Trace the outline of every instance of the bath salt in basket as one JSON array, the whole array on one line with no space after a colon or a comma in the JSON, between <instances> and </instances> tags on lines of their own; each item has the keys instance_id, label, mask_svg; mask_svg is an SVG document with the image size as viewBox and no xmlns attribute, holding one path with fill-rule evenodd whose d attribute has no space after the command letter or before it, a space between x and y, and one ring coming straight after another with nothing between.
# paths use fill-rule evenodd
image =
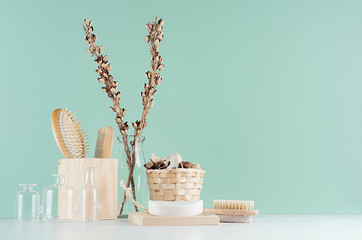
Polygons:
<instances>
[{"instance_id":1,"label":"bath salt in basket","mask_svg":"<svg viewBox=\"0 0 362 240\"><path fill-rule=\"evenodd\" d=\"M159 201L182 201L199 200L205 171L204 169L198 169L190 168L186 169L178 168L179 169L146 170L147 175L150 194L150 200Z\"/></svg>"}]
</instances>

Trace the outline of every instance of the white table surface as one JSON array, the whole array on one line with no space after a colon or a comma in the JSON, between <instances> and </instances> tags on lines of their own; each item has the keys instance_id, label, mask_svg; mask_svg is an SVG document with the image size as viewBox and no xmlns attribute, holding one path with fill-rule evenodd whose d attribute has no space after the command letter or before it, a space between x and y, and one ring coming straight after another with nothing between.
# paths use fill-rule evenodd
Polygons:
<instances>
[{"instance_id":1,"label":"white table surface","mask_svg":"<svg viewBox=\"0 0 362 240\"><path fill-rule=\"evenodd\" d=\"M150 240L155 239L159 240L164 239L183 239L187 240L200 239L218 239L222 240L233 239L240 239L244 240L255 239L307 239L317 239L321 240L328 239L362 239L362 215L356 215L260 215L253 218L253 223L233 224L227 223L223 223L217 226L190 226L146 227L138 226L128 222L127 219L100 221L96 223L51 223L41 222L34 224L29 223L18 224L12 219L8 217L0 217L0 239L8 240L19 239L33 240L50 239L85 239L90 240L95 239L104 240L113 239L124 240L139 239Z\"/></svg>"}]
</instances>

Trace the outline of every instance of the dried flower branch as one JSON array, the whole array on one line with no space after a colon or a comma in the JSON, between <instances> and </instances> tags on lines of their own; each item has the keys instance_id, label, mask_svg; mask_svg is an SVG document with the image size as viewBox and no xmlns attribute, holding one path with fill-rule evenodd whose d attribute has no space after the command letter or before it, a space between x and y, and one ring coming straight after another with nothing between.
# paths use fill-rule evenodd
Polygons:
<instances>
[{"instance_id":1,"label":"dried flower branch","mask_svg":"<svg viewBox=\"0 0 362 240\"><path fill-rule=\"evenodd\" d=\"M107 93L108 97L112 100L113 106L110 107L111 110L117 114L115 119L118 126L123 139L125 151L127 156L127 163L130 172L132 169L132 164L131 153L127 143L127 132L129 128L127 122L124 122L124 116L126 112L125 108L120 108L121 98L121 93L117 90L118 82L114 80L113 76L109 73L111 69L111 65L108 61L107 56L102 55L103 46L100 47L96 45L97 35L93 34L93 30L92 21L88 21L90 20L85 18L83 28L86 34L85 42L90 46L87 50L95 60L94 61L98 63L98 68L96 72L99 76L98 81L103 85L102 90ZM131 178L127 185L128 188L131 183L133 192L135 199L135 191L134 180L135 179Z\"/></svg>"},{"instance_id":2,"label":"dried flower branch","mask_svg":"<svg viewBox=\"0 0 362 240\"><path fill-rule=\"evenodd\" d=\"M149 82L144 84L144 90L145 91L141 92L143 109L142 115L140 121L136 121L132 124L135 130L135 136L141 136L143 129L147 126L146 118L150 109L154 106L153 98L157 91L156 88L162 82L162 78L160 74L164 67L163 60L158 51L159 47L158 46L163 39L163 31L164 20L159 18L158 22L156 16L154 23L148 22L146 25L149 34L145 36L145 40L148 44L150 48L151 58L151 71L146 71L145 75Z\"/></svg>"},{"instance_id":3,"label":"dried flower branch","mask_svg":"<svg viewBox=\"0 0 362 240\"><path fill-rule=\"evenodd\" d=\"M154 106L153 97L157 91L156 89L157 85L161 84L162 78L159 72L164 68L163 59L158 52L159 48L158 46L163 38L163 31L164 20L159 18L158 22L156 16L154 23L148 22L146 26L148 30L148 35L145 35L145 40L148 44L150 48L151 60L151 71L147 71L145 75L149 82L144 84L144 90L145 91L141 92L143 109L141 120L133 122L132 125L135 131L133 145L139 141L139 136L141 136L143 129L147 126L146 118L150 109ZM133 172L135 165L136 154L134 150L132 158L131 169L128 178L127 183L134 183L133 176ZM120 214L122 213L126 197L126 193L124 193L121 203ZM136 200L135 195L134 198Z\"/></svg>"},{"instance_id":4,"label":"dried flower branch","mask_svg":"<svg viewBox=\"0 0 362 240\"><path fill-rule=\"evenodd\" d=\"M105 85L102 89L112 101L113 105L109 108L116 113L116 121L123 139L124 146L127 158L129 173L128 179L126 185L127 189L131 184L133 195L133 199L136 200L135 191L135 184L133 174L136 156L134 150L132 155L127 143L127 132L129 128L127 122L124 122L125 109L120 107L121 98L119 90L117 91L118 82L114 81L113 76L110 74L111 66L107 59L107 56L103 56L102 53L103 47L97 47L96 42L97 36L93 34L93 29L92 22L85 18L83 28L86 34L86 42L89 46L88 52L94 57L99 66L96 72L99 76L98 81ZM164 20L162 19L157 20L157 16L152 24L151 22L146 24L149 33L144 37L150 48L151 58L151 70L145 73L148 83L145 83L143 92L141 92L143 109L141 120L132 123L135 132L134 137L134 141L130 142L133 149L139 140L143 130L147 124L146 118L150 110L154 105L153 98L157 91L156 88L162 81L160 73L164 67L163 60L158 51L159 47L158 46L163 39L163 31ZM126 193L125 191L121 203L120 214L122 213L126 198ZM135 206L136 211L138 211L137 207Z\"/></svg>"},{"instance_id":5,"label":"dried flower branch","mask_svg":"<svg viewBox=\"0 0 362 240\"><path fill-rule=\"evenodd\" d=\"M112 100L113 104L114 105L109 108L116 113L116 121L120 131L122 135L127 135L127 132L129 128L128 123L123 121L126 111L124 108L120 108L121 97L121 93L117 90L118 82L114 80L113 76L109 73L111 69L111 65L108 61L107 56L102 55L103 46L100 47L96 45L97 35L93 34L93 30L92 21L88 21L90 20L85 18L83 28L86 34L85 42L90 46L87 52L91 54L91 56L95 58L95 62L99 64L98 68L95 72L100 76L97 80L101 83L105 85L102 90L107 93L108 97Z\"/></svg>"}]
</instances>

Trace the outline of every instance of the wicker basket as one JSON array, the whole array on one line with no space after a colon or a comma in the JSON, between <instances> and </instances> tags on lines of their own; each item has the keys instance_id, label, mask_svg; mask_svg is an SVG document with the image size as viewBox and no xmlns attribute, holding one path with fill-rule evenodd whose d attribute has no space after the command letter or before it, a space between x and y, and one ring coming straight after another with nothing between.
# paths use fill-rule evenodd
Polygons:
<instances>
[{"instance_id":1,"label":"wicker basket","mask_svg":"<svg viewBox=\"0 0 362 240\"><path fill-rule=\"evenodd\" d=\"M146 170L148 178L148 182L150 194L150 200L163 201L180 201L199 200L204 176L205 170L201 169L191 169L174 169L152 170Z\"/></svg>"}]
</instances>

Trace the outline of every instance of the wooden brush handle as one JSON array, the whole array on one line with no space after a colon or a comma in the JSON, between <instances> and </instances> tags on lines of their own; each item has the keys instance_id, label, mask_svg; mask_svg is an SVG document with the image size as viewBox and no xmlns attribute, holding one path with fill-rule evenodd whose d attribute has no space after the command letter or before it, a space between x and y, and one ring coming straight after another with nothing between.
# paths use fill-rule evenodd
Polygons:
<instances>
[{"instance_id":1,"label":"wooden brush handle","mask_svg":"<svg viewBox=\"0 0 362 240\"><path fill-rule=\"evenodd\" d=\"M249 210L231 209L222 209L208 208L204 208L203 211L203 213L208 213L222 215L228 215L241 216L248 215L246 216L258 215L259 213L259 211L257 210Z\"/></svg>"}]
</instances>

